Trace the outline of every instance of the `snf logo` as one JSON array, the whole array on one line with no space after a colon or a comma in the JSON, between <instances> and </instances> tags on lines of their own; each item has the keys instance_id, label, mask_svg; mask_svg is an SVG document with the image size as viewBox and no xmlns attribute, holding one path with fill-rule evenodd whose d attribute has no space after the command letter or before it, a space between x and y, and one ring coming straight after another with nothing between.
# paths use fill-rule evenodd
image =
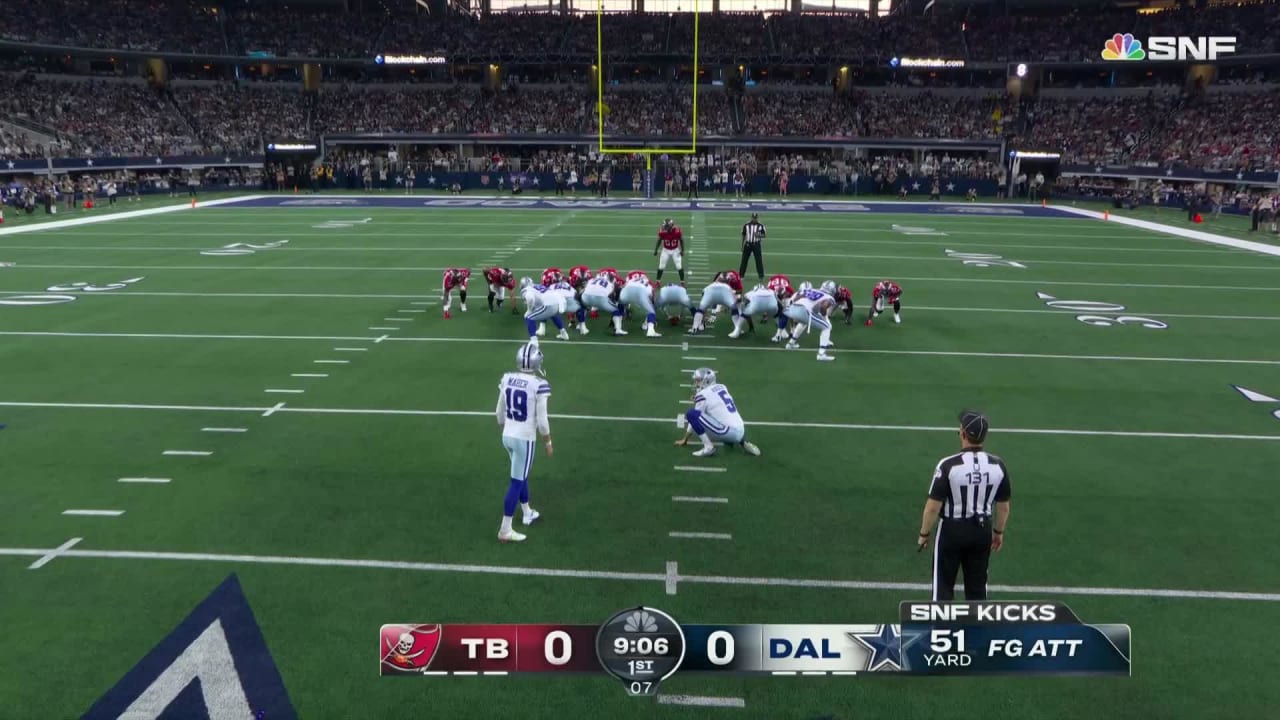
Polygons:
<instances>
[{"instance_id":1,"label":"snf logo","mask_svg":"<svg viewBox=\"0 0 1280 720\"><path fill-rule=\"evenodd\" d=\"M1140 61L1144 60L1161 61L1212 61L1223 55L1231 54L1236 51L1236 36L1154 36L1148 37L1146 47L1130 33L1117 33L1106 40L1101 54L1102 60L1115 61Z\"/></svg>"}]
</instances>

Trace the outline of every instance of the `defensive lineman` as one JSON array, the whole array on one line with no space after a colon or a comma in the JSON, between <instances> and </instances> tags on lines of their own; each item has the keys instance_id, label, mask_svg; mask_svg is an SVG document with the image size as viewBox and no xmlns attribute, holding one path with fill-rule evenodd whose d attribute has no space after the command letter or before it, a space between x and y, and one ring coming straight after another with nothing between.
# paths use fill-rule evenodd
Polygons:
<instances>
[{"instance_id":1,"label":"defensive lineman","mask_svg":"<svg viewBox=\"0 0 1280 720\"><path fill-rule=\"evenodd\" d=\"M510 459L510 482L504 501L503 515L498 536L500 542L520 542L526 539L525 535L514 530L512 524L517 504L521 507L523 524L528 527L539 518L540 514L530 506L528 484L534 453L534 444L538 434L542 434L546 454L551 457L553 449L547 409L551 388L542 371L543 355L535 344L531 343L521 348L517 354L517 371L505 373L500 382L496 411L497 421L503 432L502 441Z\"/></svg>"},{"instance_id":2,"label":"defensive lineman","mask_svg":"<svg viewBox=\"0 0 1280 720\"><path fill-rule=\"evenodd\" d=\"M692 454L697 457L708 457L715 453L715 442L721 442L728 446L739 446L750 455L757 456L761 454L757 446L745 440L745 425L733 399L724 385L719 383L713 370L705 367L696 369L693 374L693 383L695 390L693 405L685 414L687 424L685 436L674 444L681 446L687 445L690 437L695 435L702 441L702 448Z\"/></svg>"},{"instance_id":3,"label":"defensive lineman","mask_svg":"<svg viewBox=\"0 0 1280 720\"><path fill-rule=\"evenodd\" d=\"M661 249L660 258L655 279L660 282L668 260L672 260L682 282L686 279L682 264L682 257L685 250L682 230L668 217L663 223L658 232L654 252L656 257Z\"/></svg>"}]
</instances>

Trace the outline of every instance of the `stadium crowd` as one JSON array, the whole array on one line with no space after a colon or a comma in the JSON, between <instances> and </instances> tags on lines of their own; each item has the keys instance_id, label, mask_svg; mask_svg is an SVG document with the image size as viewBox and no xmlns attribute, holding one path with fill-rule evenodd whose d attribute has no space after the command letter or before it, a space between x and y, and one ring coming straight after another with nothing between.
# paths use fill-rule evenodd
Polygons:
<instances>
[{"instance_id":1,"label":"stadium crowd","mask_svg":"<svg viewBox=\"0 0 1280 720\"><path fill-rule=\"evenodd\" d=\"M45 133L51 140L41 143L7 130L0 138L2 157L141 155L257 152L266 140L344 133L591 134L598 128L595 96L581 88L509 87L493 93L470 86L325 86L319 94L302 93L296 85L245 84L174 84L161 90L139 82L96 80L46 81L27 75L0 73L0 116ZM999 97L936 94L926 91L834 95L814 89L746 93L742 105L745 124L735 129L732 96L716 88L699 94L700 135L791 136L983 140L1009 137L1015 146L1063 151L1066 162L1093 164L1173 164L1211 169L1280 169L1280 135L1273 120L1280 115L1280 90L1261 89L1245 92L1220 92L1189 96L1178 93L1044 98L1018 109ZM687 137L693 110L689 94L662 87L626 86L605 92L605 132L624 135Z\"/></svg>"},{"instance_id":2,"label":"stadium crowd","mask_svg":"<svg viewBox=\"0 0 1280 720\"><path fill-rule=\"evenodd\" d=\"M549 58L596 52L595 17L589 14L499 13L483 18L460 15L437 17L407 2L389 9L347 11L255 5L250 10L233 1L226 12L194 0L139 2L132 0L40 0L40 10L0 26L0 37L13 40L95 47L238 54L256 50L282 55L369 57L372 53L440 51L471 59L517 56ZM1137 38L1152 35L1235 35L1242 53L1274 52L1280 45L1280 3L1273 1L1240 5L1215 5L1139 15L1135 10L1049 9L1008 14L975 8L940 9L922 16L899 14L878 18L860 14L794 13L706 13L700 17L700 55L727 59L765 57L798 60L862 57L939 56L981 61L1095 59L1109 33L1131 31ZM659 52L688 56L693 47L692 17L686 13L610 14L603 20L607 54Z\"/></svg>"}]
</instances>

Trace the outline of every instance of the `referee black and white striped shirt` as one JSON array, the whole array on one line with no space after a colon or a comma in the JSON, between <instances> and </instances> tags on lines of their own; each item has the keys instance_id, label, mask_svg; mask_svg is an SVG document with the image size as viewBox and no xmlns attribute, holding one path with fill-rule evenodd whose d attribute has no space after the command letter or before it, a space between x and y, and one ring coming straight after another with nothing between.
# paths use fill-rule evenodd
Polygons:
<instances>
[{"instance_id":1,"label":"referee black and white striped shirt","mask_svg":"<svg viewBox=\"0 0 1280 720\"><path fill-rule=\"evenodd\" d=\"M945 520L965 520L978 519L985 520L991 517L994 503L1010 501L1011 489L1008 472L1002 459L979 448L970 448L941 460L936 468L929 493L929 498L942 502L941 517Z\"/></svg>"},{"instance_id":2,"label":"referee black and white striped shirt","mask_svg":"<svg viewBox=\"0 0 1280 720\"><path fill-rule=\"evenodd\" d=\"M743 226L742 235L742 240L744 248L760 243L766 236L766 230L765 226L754 218Z\"/></svg>"}]
</instances>

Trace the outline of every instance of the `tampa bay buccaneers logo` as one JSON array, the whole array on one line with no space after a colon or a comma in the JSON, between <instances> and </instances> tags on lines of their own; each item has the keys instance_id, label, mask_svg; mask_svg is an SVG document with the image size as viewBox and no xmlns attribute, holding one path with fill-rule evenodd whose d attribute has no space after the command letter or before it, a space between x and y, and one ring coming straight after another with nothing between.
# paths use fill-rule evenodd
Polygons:
<instances>
[{"instance_id":1,"label":"tampa bay buccaneers logo","mask_svg":"<svg viewBox=\"0 0 1280 720\"><path fill-rule=\"evenodd\" d=\"M395 674L420 672L429 666L440 644L441 628L440 624L418 625L391 624L382 626L380 633L380 674Z\"/></svg>"}]
</instances>

